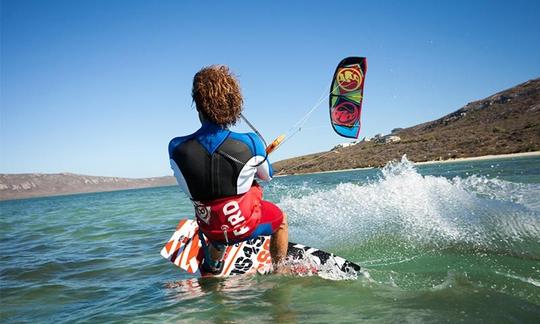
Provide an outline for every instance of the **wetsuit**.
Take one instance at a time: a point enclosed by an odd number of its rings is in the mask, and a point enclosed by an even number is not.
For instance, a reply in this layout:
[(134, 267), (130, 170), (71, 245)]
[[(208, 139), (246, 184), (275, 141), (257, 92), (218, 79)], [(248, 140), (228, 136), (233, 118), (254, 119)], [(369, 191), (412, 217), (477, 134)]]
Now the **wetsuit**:
[(204, 122), (201, 128), (193, 134), (172, 139), (169, 145), (169, 152), (171, 167), (180, 187), (193, 202), (200, 230), (213, 242), (228, 245), (262, 235), (270, 235), (278, 229), (283, 219), (283, 214), (279, 208), (270, 202), (262, 200), (262, 190), (254, 180), (255, 176), (262, 180), (270, 180), (272, 176), (272, 168), (266, 156), (264, 145), (255, 133), (236, 133), (211, 122)]

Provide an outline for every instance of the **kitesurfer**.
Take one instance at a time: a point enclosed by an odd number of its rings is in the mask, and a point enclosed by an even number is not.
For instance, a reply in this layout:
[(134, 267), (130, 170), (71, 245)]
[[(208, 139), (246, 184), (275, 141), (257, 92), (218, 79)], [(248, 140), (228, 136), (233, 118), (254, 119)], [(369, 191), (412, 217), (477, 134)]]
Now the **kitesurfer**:
[(205, 246), (204, 271), (216, 274), (221, 272), (223, 264), (222, 260), (226, 245), (230, 245), (263, 235), (271, 235), (270, 250), (275, 269), (279, 272), (280, 262), (286, 257), (288, 242), (288, 229), (286, 215), (274, 204), (262, 199), (263, 191), (254, 178), (266, 181), (272, 180), (272, 169), (262, 141), (255, 133), (238, 133), (230, 131), (229, 127), (238, 121), (242, 110), (243, 100), (240, 87), (236, 78), (226, 65), (213, 65), (202, 69), (194, 75), (192, 95), (202, 126), (193, 134), (172, 139), (169, 145), (169, 156), (172, 169), (179, 185), (193, 203), (200, 231), (210, 240), (209, 246)]

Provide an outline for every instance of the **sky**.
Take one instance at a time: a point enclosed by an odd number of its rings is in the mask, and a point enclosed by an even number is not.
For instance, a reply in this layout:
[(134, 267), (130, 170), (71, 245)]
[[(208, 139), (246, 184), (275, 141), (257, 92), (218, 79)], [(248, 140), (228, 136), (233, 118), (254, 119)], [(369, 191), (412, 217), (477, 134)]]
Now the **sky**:
[[(171, 138), (192, 133), (200, 127), (191, 97), (192, 77), (200, 68), (213, 64), (227, 64), (238, 77), (244, 94), (244, 114), (258, 129), (267, 142), (286, 132), (327, 94), (335, 67), (346, 56), (365, 56), (368, 61), (363, 104), (361, 137), (390, 132), (393, 128), (406, 127), (438, 118), (474, 101), (540, 76), (540, 1), (279, 1), (240, 1), (36, 0), (0, 0), (0, 173), (51, 173), (68, 172), (91, 175), (129, 177), (133, 178), (171, 175), (167, 147)], [(335, 134), (329, 122), (328, 101), (323, 100), (300, 131), (269, 157), (271, 161), (327, 150), (349, 140)], [(232, 129), (241, 132), (251, 131), (241, 121)]]

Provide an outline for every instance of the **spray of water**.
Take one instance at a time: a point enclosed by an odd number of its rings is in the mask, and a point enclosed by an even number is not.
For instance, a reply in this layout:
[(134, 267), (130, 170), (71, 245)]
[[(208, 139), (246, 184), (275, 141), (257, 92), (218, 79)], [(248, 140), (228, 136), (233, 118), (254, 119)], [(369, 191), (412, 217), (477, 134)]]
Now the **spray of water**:
[(475, 176), (451, 179), (433, 176), (424, 176), (417, 172), (413, 164), (404, 157), (400, 162), (393, 162), (384, 167), (379, 178), (363, 184), (341, 183), (330, 189), (296, 188), (281, 197), (280, 207), (288, 213), (291, 227), (291, 237), (298, 241), (317, 246), (338, 246), (353, 247), (375, 240), (393, 240), (405, 248), (424, 247), (434, 249), (459, 247), (500, 253), (521, 254), (525, 251), (531, 258), (540, 258), (526, 246), (531, 242), (537, 242), (540, 236), (540, 216), (539, 209), (540, 186), (536, 184), (521, 184)]

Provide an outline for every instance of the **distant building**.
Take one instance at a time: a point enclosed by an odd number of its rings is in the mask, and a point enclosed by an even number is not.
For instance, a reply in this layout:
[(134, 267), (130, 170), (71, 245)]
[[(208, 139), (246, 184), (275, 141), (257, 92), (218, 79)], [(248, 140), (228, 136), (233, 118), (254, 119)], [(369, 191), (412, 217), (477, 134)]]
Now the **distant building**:
[(398, 136), (388, 135), (383, 138), (385, 144), (396, 142), (402, 141), (400, 140), (402, 139)]
[(348, 147), (358, 144), (357, 140), (352, 142), (342, 143), (335, 146), (330, 150), (336, 150), (336, 149)]
[(386, 144), (396, 142), (398, 142), (402, 139), (398, 136), (392, 135), (384, 135), (381, 133), (374, 135), (373, 141), (380, 144)]

